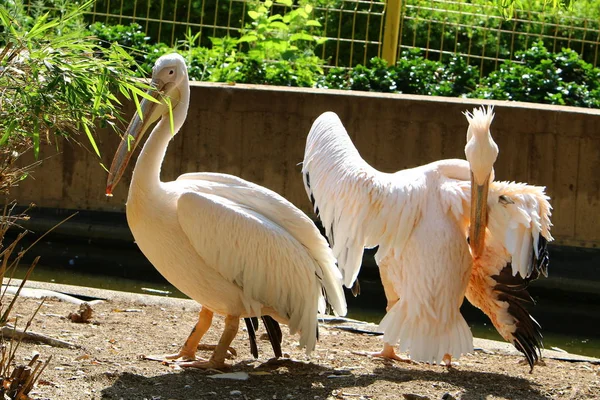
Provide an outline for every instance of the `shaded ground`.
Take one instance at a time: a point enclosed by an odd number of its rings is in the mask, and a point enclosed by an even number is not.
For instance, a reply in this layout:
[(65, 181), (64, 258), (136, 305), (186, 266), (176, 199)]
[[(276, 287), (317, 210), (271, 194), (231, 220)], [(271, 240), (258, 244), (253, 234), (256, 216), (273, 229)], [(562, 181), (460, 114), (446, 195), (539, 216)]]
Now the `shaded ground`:
[[(33, 323), (31, 330), (72, 342), (80, 347), (76, 349), (57, 348), (42, 344), (21, 343), (16, 362), (25, 362), (37, 351), (43, 360), (52, 355), (52, 361), (31, 396), (40, 399), (151, 399), (156, 400), (179, 399), (408, 399), (442, 399), (447, 392), (456, 399), (600, 399), (600, 366), (586, 362), (568, 362), (548, 359), (529, 375), (529, 367), (518, 363), (523, 358), (497, 349), (482, 351), (461, 358), (459, 367), (448, 370), (440, 366), (391, 363), (354, 354), (353, 350), (375, 351), (381, 347), (380, 338), (372, 335), (351, 333), (328, 326), (322, 326), (317, 349), (309, 360), (296, 346), (297, 336), (290, 336), (285, 326), (283, 348), (289, 358), (269, 363), (272, 351), (267, 341), (259, 341), (260, 360), (254, 360), (250, 355), (246, 331), (241, 330), (233, 344), (237, 352), (229, 372), (247, 372), (250, 377), (246, 381), (227, 380), (210, 378), (219, 371), (183, 370), (156, 362), (139, 359), (141, 354), (159, 354), (176, 352), (195, 323), (199, 307), (192, 301), (159, 298), (139, 295), (128, 298), (116, 298), (94, 305), (91, 323), (74, 323), (64, 317), (78, 309), (79, 305), (48, 298)], [(17, 308), (21, 320), (28, 317), (40, 300), (20, 299)], [(203, 343), (216, 343), (223, 327), (222, 318), (216, 318)], [(210, 352), (199, 352), (200, 356), (208, 357)]]

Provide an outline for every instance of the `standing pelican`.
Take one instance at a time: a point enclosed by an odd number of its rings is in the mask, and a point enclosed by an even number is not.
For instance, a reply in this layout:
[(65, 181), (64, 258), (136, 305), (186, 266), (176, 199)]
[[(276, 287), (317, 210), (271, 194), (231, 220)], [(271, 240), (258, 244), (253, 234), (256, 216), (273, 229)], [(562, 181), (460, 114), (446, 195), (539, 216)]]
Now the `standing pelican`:
[[(198, 323), (179, 353), (168, 357), (193, 360), (179, 365), (203, 368), (224, 368), (226, 351), (237, 333), (240, 318), (253, 318), (266, 315), (289, 326), (291, 333), (300, 332), (300, 344), (309, 353), (314, 349), (317, 338), (317, 311), (324, 312), (326, 299), (338, 315), (346, 315), (346, 305), (335, 260), (325, 240), (308, 217), (278, 194), (234, 176), (214, 173), (192, 173), (181, 175), (175, 182), (160, 181), (160, 168), (169, 143), (186, 119), (190, 94), (187, 69), (183, 58), (175, 53), (158, 58), (153, 69), (150, 94), (156, 101), (143, 100), (140, 106), (141, 111), (133, 117), (113, 160), (108, 179), (106, 192), (109, 196), (122, 175), (135, 147), (151, 124), (158, 120), (139, 156), (133, 172), (126, 207), (127, 220), (138, 246), (153, 265), (171, 284), (202, 305)], [(211, 324), (214, 312), (225, 316), (225, 329), (209, 361), (194, 359), (197, 345)]]
[[(547, 265), (546, 240), (550, 240), (549, 227), (550, 206), (542, 188), (525, 185), (490, 181), (493, 177), (493, 166), (498, 152), (488, 131), (493, 117), (492, 110), (480, 109), (469, 115), (468, 139), (475, 138), (466, 147), (468, 160), (444, 160), (390, 174), (379, 172), (366, 163), (356, 150), (337, 115), (330, 112), (322, 114), (314, 123), (308, 135), (303, 166), (305, 188), (324, 226), (346, 286), (352, 287), (359, 272), (364, 248), (379, 246), (376, 257), (388, 304), (380, 328), (384, 333), (384, 349), (373, 355), (405, 361), (395, 354), (393, 344), (399, 341), (401, 350), (410, 352), (411, 360), (450, 364), (452, 358), (472, 351), (472, 334), (459, 310), (465, 296), (490, 316), (498, 330), (517, 332), (526, 344), (522, 346), (507, 336), (531, 363), (534, 358), (531, 354), (539, 350), (538, 330), (531, 327), (534, 322), (516, 299), (529, 297), (522, 292), (539, 267)], [(511, 262), (519, 275), (494, 276)]]
[(470, 190), (471, 200), (470, 221), (462, 217), (463, 224), (469, 224), (469, 234), (473, 265), (466, 296), (470, 303), (479, 308), (488, 316), (499, 333), (525, 355), (530, 367), (541, 357), (542, 337), (539, 324), (529, 314), (523, 305), (534, 302), (527, 291), (528, 284), (541, 274), (546, 276), (549, 260), (547, 242), (553, 240), (550, 231), (551, 207), (542, 187), (517, 183), (497, 182), (490, 184), (493, 179), (493, 165), (498, 154), (498, 148), (488, 130), (494, 115), (490, 106), (487, 110), (481, 108), (465, 114), (469, 123), (465, 153), (471, 169), (471, 180), (469, 190), (462, 183), (464, 193)]

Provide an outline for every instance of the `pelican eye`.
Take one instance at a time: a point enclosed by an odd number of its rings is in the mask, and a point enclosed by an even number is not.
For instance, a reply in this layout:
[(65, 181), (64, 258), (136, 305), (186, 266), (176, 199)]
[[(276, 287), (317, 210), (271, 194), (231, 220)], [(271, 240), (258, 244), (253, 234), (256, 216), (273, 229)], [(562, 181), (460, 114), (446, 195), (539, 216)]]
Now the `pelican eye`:
[(173, 75), (174, 74), (174, 70), (170, 70), (169, 73), (169, 75)]

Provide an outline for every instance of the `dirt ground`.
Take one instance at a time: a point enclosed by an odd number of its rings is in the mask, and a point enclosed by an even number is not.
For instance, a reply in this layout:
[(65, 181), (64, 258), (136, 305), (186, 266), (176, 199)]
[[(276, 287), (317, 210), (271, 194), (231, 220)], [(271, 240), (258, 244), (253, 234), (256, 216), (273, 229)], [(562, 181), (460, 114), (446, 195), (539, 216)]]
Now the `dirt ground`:
[[(71, 342), (79, 347), (72, 349), (55, 347), (45, 344), (23, 342), (18, 351), (17, 362), (26, 363), (37, 351), (43, 360), (51, 355), (53, 359), (30, 395), (36, 399), (146, 399), (151, 400), (232, 399), (413, 399), (600, 399), (600, 365), (589, 362), (569, 362), (546, 358), (545, 365), (537, 365), (531, 375), (528, 366), (518, 363), (524, 358), (501, 350), (476, 350), (474, 354), (462, 357), (459, 365), (449, 370), (437, 365), (394, 363), (355, 354), (356, 350), (375, 351), (381, 348), (380, 336), (353, 333), (335, 328), (330, 324), (321, 326), (318, 347), (309, 360), (297, 347), (297, 336), (291, 336), (284, 326), (283, 360), (269, 361), (273, 353), (267, 340), (259, 340), (260, 359), (254, 360), (250, 354), (246, 331), (241, 329), (232, 345), (237, 351), (237, 356), (229, 361), (232, 366), (227, 372), (248, 373), (248, 380), (216, 379), (217, 371), (189, 370), (141, 359), (141, 355), (174, 353), (184, 341), (197, 319), (198, 304), (188, 300), (144, 301), (158, 296), (139, 296), (133, 299), (112, 299), (92, 306), (93, 315), (90, 323), (75, 323), (64, 317), (78, 309), (79, 305), (55, 299), (47, 299), (29, 330)], [(23, 322), (41, 300), (23, 298), (18, 301), (17, 312)], [(212, 326), (202, 343), (216, 343), (223, 327), (223, 318), (215, 318)], [(209, 357), (210, 352), (199, 352), (198, 356)], [(261, 325), (258, 334), (265, 332)]]

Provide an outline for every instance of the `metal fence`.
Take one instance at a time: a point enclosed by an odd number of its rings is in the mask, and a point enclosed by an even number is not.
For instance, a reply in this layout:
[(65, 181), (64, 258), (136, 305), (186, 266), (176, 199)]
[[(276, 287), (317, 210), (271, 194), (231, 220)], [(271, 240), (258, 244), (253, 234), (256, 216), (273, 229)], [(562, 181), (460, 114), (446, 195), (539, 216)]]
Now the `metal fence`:
[[(539, 12), (516, 10), (511, 20), (503, 18), (493, 4), (460, 0), (388, 0), (388, 4), (378, 0), (316, 0), (324, 3), (315, 7), (315, 15), (323, 25), (318, 33), (330, 39), (317, 52), (332, 65), (348, 67), (367, 62), (372, 57), (377, 56), (394, 59), (408, 49), (420, 49), (428, 58), (442, 60), (456, 54), (466, 57), (470, 64), (479, 66), (482, 71), (496, 69), (503, 60), (514, 59), (517, 51), (524, 50), (541, 39), (550, 51), (559, 51), (563, 47), (569, 47), (580, 53), (585, 60), (596, 66), (600, 63), (600, 19), (585, 19), (561, 12)], [(90, 21), (127, 24), (134, 22), (140, 24), (152, 40), (174, 45), (183, 38), (189, 29), (194, 33), (200, 31), (200, 44), (210, 45), (209, 37), (236, 36), (249, 20), (247, 15), (249, 4), (248, 0), (128, 0), (98, 0), (89, 14)], [(283, 13), (287, 11), (283, 5), (274, 5), (272, 12)]]

